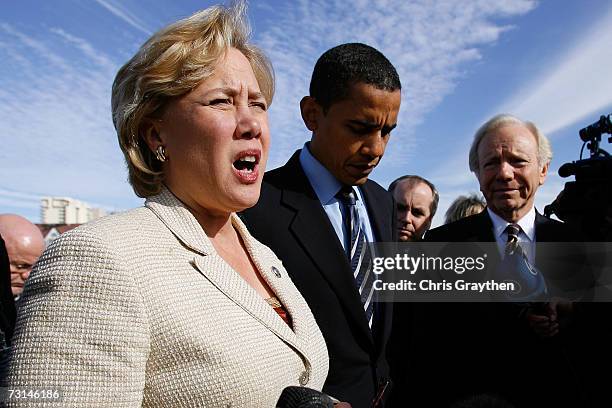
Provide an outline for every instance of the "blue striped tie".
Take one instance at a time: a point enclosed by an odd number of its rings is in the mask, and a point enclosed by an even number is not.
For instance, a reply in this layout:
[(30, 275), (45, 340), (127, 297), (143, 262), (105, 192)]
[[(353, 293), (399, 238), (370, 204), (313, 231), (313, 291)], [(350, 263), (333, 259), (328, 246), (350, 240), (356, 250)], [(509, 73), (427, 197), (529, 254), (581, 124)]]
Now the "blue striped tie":
[(372, 257), (365, 233), (365, 229), (361, 221), (356, 205), (356, 196), (351, 186), (344, 186), (336, 196), (340, 202), (342, 207), (344, 227), (346, 234), (345, 246), (353, 275), (355, 280), (355, 284), (359, 292), (366, 318), (370, 327), (372, 326), (374, 286), (373, 288), (374, 276), (372, 272)]

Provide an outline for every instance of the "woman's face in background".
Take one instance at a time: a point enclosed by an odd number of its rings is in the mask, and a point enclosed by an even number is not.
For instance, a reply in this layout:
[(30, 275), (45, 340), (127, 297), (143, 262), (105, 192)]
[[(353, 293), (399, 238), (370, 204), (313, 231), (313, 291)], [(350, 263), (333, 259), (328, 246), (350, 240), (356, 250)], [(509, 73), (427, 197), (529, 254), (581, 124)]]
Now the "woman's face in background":
[(270, 137), (268, 124), (267, 103), (259, 88), (258, 82), (247, 58), (238, 50), (231, 48), (219, 62), (212, 75), (206, 79), (190, 92), (171, 101), (166, 108), (158, 125), (158, 133), (165, 148), (168, 160), (164, 163), (165, 183), (174, 194), (196, 212), (201, 209), (215, 213), (226, 213), (239, 211), (255, 205), (259, 197), (262, 179), (268, 155)]

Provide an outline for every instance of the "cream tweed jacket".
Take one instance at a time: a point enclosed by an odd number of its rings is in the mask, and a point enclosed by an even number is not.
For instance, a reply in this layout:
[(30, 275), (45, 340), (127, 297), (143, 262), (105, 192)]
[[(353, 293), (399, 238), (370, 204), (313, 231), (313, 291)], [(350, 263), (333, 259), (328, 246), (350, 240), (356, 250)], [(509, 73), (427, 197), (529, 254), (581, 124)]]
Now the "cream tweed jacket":
[[(260, 273), (290, 314), (293, 322), (293, 331), (251, 286), (218, 255), (193, 215), (166, 189), (160, 195), (149, 198), (143, 207), (97, 220), (62, 235), (45, 251), (31, 275), (21, 298), (8, 377), (9, 387), (17, 389), (61, 389), (63, 402), (48, 406), (88, 407), (273, 407), (285, 386), (301, 385), (320, 390), (328, 372), (328, 356), (324, 340), (308, 306), (290, 279), (281, 262), (270, 249), (254, 239), (237, 216), (232, 213), (232, 221)], [(11, 402), (8, 406), (39, 406), (30, 399)]]

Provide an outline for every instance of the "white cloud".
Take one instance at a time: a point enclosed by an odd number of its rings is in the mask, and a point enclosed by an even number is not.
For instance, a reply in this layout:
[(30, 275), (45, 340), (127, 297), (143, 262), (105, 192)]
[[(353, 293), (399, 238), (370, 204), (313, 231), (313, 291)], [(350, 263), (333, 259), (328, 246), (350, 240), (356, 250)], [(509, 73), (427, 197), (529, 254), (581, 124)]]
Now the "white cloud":
[(127, 10), (120, 5), (115, 3), (111, 0), (95, 0), (98, 4), (117, 17), (122, 20), (126, 23), (147, 35), (151, 35), (152, 31), (147, 28), (139, 19)]
[(86, 57), (101, 69), (103, 69), (108, 72), (112, 72), (116, 69), (116, 65), (109, 57), (97, 50), (89, 43), (83, 39), (70, 34), (59, 28), (51, 28), (50, 31), (59, 36), (71, 45), (75, 47)]
[[(315, 61), (326, 49), (343, 42), (358, 41), (373, 45), (385, 53), (398, 69), (403, 85), (403, 100), (400, 121), (382, 166), (398, 166), (409, 156), (416, 139), (414, 129), (432, 109), (452, 91), (467, 65), (482, 58), (482, 48), (495, 43), (512, 25), (497, 22), (500, 18), (517, 17), (535, 8), (535, 1), (525, 0), (432, 1), (360, 0), (349, 2), (341, 0), (298, 0), (269, 6), (255, 1), (251, 7), (267, 8), (268, 24), (258, 24), (257, 38), (272, 59), (277, 77), (277, 93), (271, 111), (273, 138), (271, 166), (280, 166), (309, 136), (300, 118), (299, 101), (307, 92), (310, 77)], [(13, 191), (30, 191), (37, 195), (63, 195), (86, 201), (98, 202), (105, 206), (130, 207), (139, 204), (126, 181), (126, 173), (110, 117), (110, 89), (116, 71), (125, 58), (103, 52), (81, 34), (64, 27), (46, 28), (42, 25), (30, 31), (0, 22), (0, 55), (5, 63), (0, 69), (0, 131), (5, 147), (0, 153), (0, 174), (5, 175), (3, 188)], [(114, 0), (96, 0), (97, 4), (131, 27), (147, 35), (152, 32), (142, 21)], [(6, 200), (17, 200), (0, 194)]]
[(14, 62), (24, 63), (30, 67), (30, 61), (27, 55), (22, 55), (17, 54), (16, 45), (12, 42), (16, 40), (18, 45), (22, 48), (34, 53), (44, 60), (55, 67), (65, 70), (70, 68), (69, 64), (62, 58), (51, 51), (48, 46), (41, 41), (36, 39), (21, 32), (6, 23), (0, 23), (0, 28), (7, 37), (13, 40), (5, 41), (2, 45), (4, 50), (9, 50), (14, 54), (10, 54), (15, 58)]
[(601, 111), (612, 103), (612, 54), (610, 46), (612, 42), (612, 8), (580, 39), (570, 51), (560, 57), (558, 61), (551, 62), (551, 69), (546, 71), (542, 76), (533, 80), (499, 107), (498, 112), (512, 112), (518, 116), (532, 120), (546, 133), (550, 134), (590, 116), (593, 121), (598, 118)]
[(18, 191), (8, 190), (0, 187), (0, 213), (10, 212), (12, 208), (26, 208), (30, 210), (34, 210), (39, 209), (41, 196), (34, 194)]
[[(8, 46), (0, 46), (0, 58), (6, 54), (20, 57), (11, 59), (12, 65), (5, 75), (0, 76), (0, 132), (4, 149), (0, 153), (0, 174), (4, 174), (2, 190), (35, 192), (35, 196), (50, 195), (68, 196), (86, 201), (98, 201), (107, 206), (131, 206), (133, 194), (125, 181), (126, 173), (111, 120), (110, 107), (110, 91), (113, 78), (118, 67), (112, 59), (83, 39), (59, 29), (28, 35), (7, 24), (2, 24), (0, 33)], [(8, 206), (7, 200), (21, 200), (26, 208), (31, 206), (32, 201), (2, 193), (4, 205)]]
[(258, 36), (263, 47), (272, 59), (277, 74), (277, 95), (271, 110), (273, 138), (271, 165), (276, 166), (284, 163), (293, 150), (301, 145), (309, 136), (303, 125), (299, 112), (299, 100), (307, 93), (310, 76), (316, 59), (328, 48), (344, 42), (364, 42), (381, 50), (397, 68), (403, 85), (403, 98), (399, 125), (382, 166), (399, 166), (408, 159), (415, 141), (414, 129), (434, 107), (453, 91), (465, 64), (480, 59), (482, 47), (495, 43), (501, 34), (513, 27), (494, 22), (500, 17), (511, 17), (521, 15), (533, 9), (537, 2), (528, 0), (498, 1), (407, 1), (379, 0), (375, 1), (311, 0), (301, 0), (284, 4), (271, 11), (273, 24), (266, 27)]
[[(609, 49), (612, 42), (612, 12), (608, 12), (571, 47), (570, 51), (557, 56), (555, 61), (546, 61), (551, 68), (541, 76), (526, 81), (526, 85), (483, 117), (481, 122), (475, 125), (474, 129), (493, 115), (502, 112), (508, 112), (535, 122), (545, 134), (554, 137), (554, 133), (587, 117), (592, 121), (596, 120), (604, 108), (612, 104), (612, 82), (609, 77), (612, 70), (612, 54)], [(436, 170), (432, 179), (440, 181), (439, 185), (442, 190), (462, 186), (467, 190), (472, 183), (468, 178), (475, 178), (467, 169), (468, 146), (464, 151), (457, 153), (457, 158), (449, 160)], [(539, 189), (535, 206), (542, 211), (545, 205), (553, 201), (568, 180), (558, 177), (555, 170), (550, 170), (546, 184)]]

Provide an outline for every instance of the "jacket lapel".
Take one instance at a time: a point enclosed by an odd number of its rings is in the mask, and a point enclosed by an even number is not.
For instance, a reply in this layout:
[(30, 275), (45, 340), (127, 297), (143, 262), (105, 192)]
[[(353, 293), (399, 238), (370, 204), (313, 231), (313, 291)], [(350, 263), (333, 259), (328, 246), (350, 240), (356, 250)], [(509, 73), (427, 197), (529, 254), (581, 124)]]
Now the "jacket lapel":
[(292, 157), (285, 166), (285, 171), (289, 178), (291, 186), (283, 190), (281, 200), (283, 204), (295, 211), (295, 216), (289, 227), (294, 237), (307, 253), (343, 304), (347, 313), (356, 326), (369, 340), (370, 344), (374, 346), (372, 335), (362, 307), (360, 298), (355, 288), (355, 282), (343, 249), (331, 224), (304, 172), (299, 162), (299, 150)]
[[(389, 217), (386, 211), (382, 211), (388, 204), (381, 200), (380, 196), (374, 193), (372, 189), (372, 183), (369, 179), (366, 183), (359, 187), (364, 198), (366, 208), (374, 236), (375, 242), (392, 242), (397, 240), (395, 220), (397, 216), (394, 207), (392, 213)], [(384, 339), (387, 339), (391, 329), (393, 309), (393, 302), (376, 302), (374, 306), (375, 317), (372, 329), (377, 350), (382, 350)]]
[(392, 220), (384, 217), (387, 213), (376, 210), (380, 208), (384, 208), (386, 204), (380, 201), (376, 195), (371, 192), (371, 183), (369, 180), (362, 186), (360, 186), (360, 190), (362, 191), (371, 227), (373, 231), (375, 240), (378, 242), (384, 242), (389, 240), (392, 236), (391, 224)]
[(536, 235), (536, 240), (540, 242), (553, 242), (562, 241), (563, 239), (570, 240), (567, 237), (559, 236), (559, 229), (557, 224), (553, 221), (536, 211), (535, 225)]
[[(306, 356), (304, 349), (296, 335), (267, 302), (228, 264), (217, 253), (212, 244), (191, 212), (168, 190), (164, 189), (159, 195), (147, 199), (145, 205), (155, 213), (184, 246), (195, 252), (191, 262), (192, 266), (218, 289), (255, 319), (283, 340)], [(283, 270), (282, 264), (274, 257), (262, 257), (261, 249), (256, 246), (255, 241), (235, 214), (231, 214), (232, 222), (242, 237), (248, 252), (264, 279), (277, 295), (288, 311), (298, 315), (295, 321), (300, 322), (299, 316), (300, 310), (295, 304), (295, 291), (290, 288), (287, 277), (278, 279), (272, 269), (273, 266), (279, 271)]]
[(491, 220), (487, 210), (485, 209), (480, 213), (474, 216), (475, 225), (473, 230), (474, 236), (474, 241), (485, 242), (496, 242), (495, 237), (493, 233), (493, 224)]
[[(536, 243), (571, 241), (573, 238), (566, 235), (568, 231), (563, 228), (563, 224), (560, 224), (542, 215), (536, 211), (535, 226), (535, 237)], [(550, 245), (541, 245), (536, 248), (535, 264), (543, 269), (546, 269), (546, 263), (553, 259), (565, 259), (565, 256), (570, 255), (574, 252), (571, 244), (559, 245), (552, 244)], [(561, 253), (555, 256), (549, 251), (560, 251)]]
[(493, 231), (493, 224), (487, 210), (485, 209), (480, 213), (473, 216), (474, 224), (473, 223), (472, 237), (465, 241), (481, 242), (492, 243), (486, 247), (491, 249), (489, 261), (490, 265), (496, 265), (502, 260), (496, 245), (496, 240)]
[(165, 186), (158, 195), (147, 198), (145, 204), (176, 237), (185, 246), (193, 251), (202, 255), (208, 255), (216, 252), (199, 223), (191, 213), (180, 200), (173, 195)]
[[(260, 273), (275, 295), (285, 308), (291, 317), (293, 330), (283, 321), (273, 308), (264, 301), (256, 303), (265, 306), (261, 312), (270, 319), (261, 321), (278, 335), (300, 351), (300, 334), (305, 331), (305, 315), (308, 308), (305, 302), (293, 284), (281, 261), (275, 256), (271, 250), (253, 238), (242, 221), (233, 213), (232, 218), (233, 224), (242, 236), (246, 248)], [(260, 296), (256, 294), (259, 301)]]
[[(296, 335), (267, 302), (235, 271), (226, 263), (215, 254), (207, 257), (194, 257), (194, 267), (216, 287), (237, 305), (280, 338), (304, 354), (306, 354)], [(283, 289), (271, 279), (268, 272), (264, 272), (265, 265), (259, 260), (254, 260), (255, 265), (262, 270), (262, 276), (275, 292), (280, 294)], [(287, 301), (287, 297), (280, 295), (278, 300)], [(287, 306), (289, 314), (293, 309)], [(211, 259), (213, 257), (219, 259)]]

